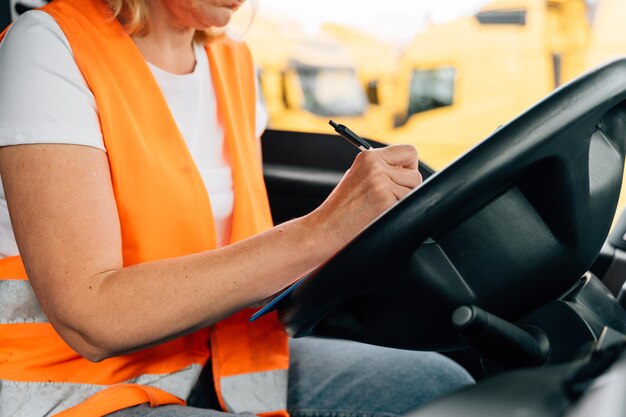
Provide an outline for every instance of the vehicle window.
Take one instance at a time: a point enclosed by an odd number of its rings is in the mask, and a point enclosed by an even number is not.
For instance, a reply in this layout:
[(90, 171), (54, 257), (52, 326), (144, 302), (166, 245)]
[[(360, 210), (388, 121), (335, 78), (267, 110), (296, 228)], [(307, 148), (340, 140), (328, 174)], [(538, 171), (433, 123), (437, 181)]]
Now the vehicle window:
[(323, 116), (360, 116), (365, 112), (367, 105), (367, 99), (364, 91), (357, 78), (356, 72), (352, 69), (301, 67), (297, 70), (303, 92), (305, 108), (315, 114)]
[(409, 106), (408, 115), (410, 115), (442, 107), (449, 106), (453, 104), (456, 70), (452, 67), (444, 67), (440, 68), (424, 70), (420, 69), (413, 70), (409, 90)]

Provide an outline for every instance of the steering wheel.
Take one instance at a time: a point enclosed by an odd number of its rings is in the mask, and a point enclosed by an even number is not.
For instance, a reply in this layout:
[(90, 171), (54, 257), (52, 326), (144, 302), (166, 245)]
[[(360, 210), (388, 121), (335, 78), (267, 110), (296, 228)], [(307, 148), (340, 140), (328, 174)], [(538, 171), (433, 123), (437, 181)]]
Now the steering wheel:
[(611, 226), (621, 188), (626, 142), (626, 58), (605, 65), (560, 88), (496, 132), (443, 170), (433, 176), (378, 218), (337, 254), (302, 281), (279, 306), (279, 319), (291, 337), (314, 335), (344, 338), (391, 347), (420, 350), (449, 350), (464, 346), (450, 320), (453, 310), (462, 305), (475, 305), (512, 322), (541, 305), (560, 296), (586, 272), (599, 252)]

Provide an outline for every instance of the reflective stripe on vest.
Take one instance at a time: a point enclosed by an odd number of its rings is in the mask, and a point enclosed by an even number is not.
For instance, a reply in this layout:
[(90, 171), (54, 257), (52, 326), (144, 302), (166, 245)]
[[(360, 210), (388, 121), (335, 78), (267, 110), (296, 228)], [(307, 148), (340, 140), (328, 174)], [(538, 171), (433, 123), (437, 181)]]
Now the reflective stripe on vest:
[(43, 312), (34, 294), (29, 281), (14, 279), (0, 281), (0, 324), (29, 323), (45, 323), (49, 321)]
[(221, 378), (221, 388), (227, 411), (235, 413), (246, 411), (256, 414), (277, 410), (282, 410), (287, 408), (287, 399), (284, 394), (287, 390), (288, 376), (288, 370), (275, 370), (263, 372), (242, 374), (228, 377)]
[[(43, 415), (49, 416), (81, 403), (90, 397), (108, 387), (107, 386), (91, 384), (65, 383), (55, 382), (28, 382), (0, 380), (0, 417), (30, 417)], [(163, 375), (147, 374), (123, 382), (123, 384), (135, 384), (154, 387), (171, 393), (180, 398), (187, 398), (190, 392), (190, 388), (202, 372), (202, 366), (198, 364), (193, 364), (188, 367), (177, 372)]]
[[(274, 315), (268, 315), (253, 324), (248, 323), (251, 311), (239, 312), (218, 323), (209, 330), (205, 329), (145, 350), (92, 363), (76, 354), (47, 323), (26, 282), (20, 258), (0, 259), (0, 281), (16, 281), (5, 285), (14, 294), (3, 296), (11, 303), (0, 313), (6, 321), (0, 321), (0, 379), (8, 389), (1, 394), (0, 409), (4, 410), (5, 404), (28, 404), (28, 417), (46, 416), (51, 408), (30, 400), (44, 390), (61, 417), (95, 417), (146, 402), (153, 406), (182, 403), (194, 382), (188, 378), (175, 379), (187, 368), (206, 363), (210, 354), (217, 393), (222, 407), (238, 412), (252, 408), (259, 414), (285, 417), (288, 352), (287, 338)], [(120, 222), (124, 266), (201, 252), (215, 248), (215, 233), (210, 202), (204, 184), (160, 90), (143, 57), (103, 0), (55, 0), (42, 9), (55, 19), (68, 39), (77, 64), (96, 100)], [(246, 46), (227, 39), (211, 41), (206, 47), (219, 111), (233, 172), (234, 202), (231, 242), (242, 240), (272, 226), (255, 133), (254, 67)], [(125, 384), (158, 373), (160, 379), (175, 382), (161, 386)], [(89, 390), (98, 391), (83, 402)], [(19, 297), (25, 304), (14, 304)], [(268, 397), (257, 402), (253, 397)]]
[[(94, 384), (25, 382), (5, 380), (0, 380), (0, 417), (28, 417), (41, 414), (43, 410), (50, 414), (78, 404), (100, 391), (107, 386)], [(248, 373), (224, 377), (220, 379), (221, 392), (227, 411), (237, 413), (246, 411), (257, 414), (286, 409), (286, 393), (288, 380), (288, 371), (280, 369), (271, 371)], [(49, 323), (47, 318), (40, 307), (29, 281), (16, 278), (0, 281), (0, 324), (31, 323)], [(152, 386), (169, 392), (180, 398), (187, 398), (190, 388), (199, 376), (203, 366), (197, 364), (193, 364), (186, 369), (166, 375), (147, 374), (122, 382), (129, 384), (136, 384)], [(24, 402), (15, 401), (22, 398)]]

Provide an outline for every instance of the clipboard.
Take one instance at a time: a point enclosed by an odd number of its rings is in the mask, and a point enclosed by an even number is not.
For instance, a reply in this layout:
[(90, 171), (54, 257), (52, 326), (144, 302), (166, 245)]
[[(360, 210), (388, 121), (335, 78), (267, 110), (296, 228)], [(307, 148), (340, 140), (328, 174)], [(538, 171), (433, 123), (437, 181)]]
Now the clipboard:
[(292, 292), (306, 279), (308, 275), (306, 275), (285, 289), (267, 304), (255, 313), (250, 317), (249, 322), (252, 322), (266, 314), (270, 313), (278, 308), (281, 301), (285, 298)]

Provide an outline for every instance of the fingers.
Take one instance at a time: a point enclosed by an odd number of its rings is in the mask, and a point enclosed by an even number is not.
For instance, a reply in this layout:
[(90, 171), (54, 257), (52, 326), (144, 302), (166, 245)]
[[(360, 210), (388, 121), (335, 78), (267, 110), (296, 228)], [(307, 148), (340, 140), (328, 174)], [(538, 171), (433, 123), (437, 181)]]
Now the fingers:
[(396, 184), (392, 185), (394, 186), (389, 187), (388, 191), (392, 194), (395, 199), (395, 201), (398, 201), (405, 197), (405, 196), (413, 190), (413, 188), (411, 188), (403, 186)]
[(397, 166), (389, 166), (388, 171), (389, 175), (392, 181), (396, 184), (410, 189), (413, 189), (422, 183), (422, 177), (417, 169), (401, 167)]
[(422, 175), (416, 170), (399, 167), (391, 167), (391, 173), (390, 177), (392, 181), (392, 186), (388, 189), (393, 195), (396, 201), (398, 201), (404, 197), (422, 183)]
[(392, 193), (396, 201), (403, 197), (422, 182), (422, 177), (418, 169), (417, 153), (414, 147), (409, 145), (396, 145), (360, 153), (355, 161), (354, 168), (365, 176), (370, 183), (370, 187), (375, 187), (379, 190), (384, 191), (382, 194)]
[(406, 145), (394, 145), (383, 148), (375, 149), (368, 151), (378, 155), (380, 157), (389, 165), (403, 167), (416, 170), (418, 167), (418, 155), (416, 149), (411, 145)]

